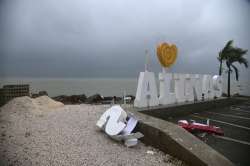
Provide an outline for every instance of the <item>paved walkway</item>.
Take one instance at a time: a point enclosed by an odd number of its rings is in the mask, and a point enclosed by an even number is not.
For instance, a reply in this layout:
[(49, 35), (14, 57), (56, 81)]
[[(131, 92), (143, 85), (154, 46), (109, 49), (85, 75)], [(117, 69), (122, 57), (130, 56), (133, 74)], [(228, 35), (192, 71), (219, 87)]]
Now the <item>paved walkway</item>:
[(221, 153), (237, 165), (250, 165), (250, 160), (249, 156), (250, 152), (250, 100), (242, 104), (229, 107), (222, 108), (214, 110), (210, 110), (197, 113), (193, 113), (186, 116), (176, 117), (178, 118), (168, 119), (172, 122), (177, 123), (177, 121), (182, 119), (191, 120), (191, 119), (201, 123), (206, 123), (206, 119), (210, 119), (210, 124), (213, 125), (218, 126), (222, 128), (224, 132), (224, 136), (217, 136), (209, 135), (206, 139), (206, 143)]

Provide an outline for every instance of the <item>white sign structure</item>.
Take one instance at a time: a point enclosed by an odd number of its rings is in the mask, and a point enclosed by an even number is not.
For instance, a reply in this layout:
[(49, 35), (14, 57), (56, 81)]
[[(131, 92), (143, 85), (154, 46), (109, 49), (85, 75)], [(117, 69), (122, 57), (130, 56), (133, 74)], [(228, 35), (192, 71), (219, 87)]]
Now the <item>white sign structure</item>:
[[(155, 77), (153, 72), (144, 71), (146, 72), (141, 72), (138, 81), (138, 85), (135, 99), (134, 104), (135, 107), (143, 107), (156, 106), (160, 104), (162, 105), (178, 103), (185, 102), (191, 102), (196, 100), (198, 101), (203, 99), (201, 98), (208, 99), (214, 99), (214, 97), (222, 97), (222, 80), (221, 76), (215, 75), (214, 76), (210, 75), (190, 74), (168, 73), (162, 72), (164, 73), (159, 73), (160, 89), (159, 98), (158, 95)], [(171, 92), (171, 82), (174, 82), (174, 88)]]
[(158, 105), (159, 103), (157, 91), (156, 81), (155, 80), (155, 76), (153, 72), (149, 72), (146, 70), (145, 72), (141, 72), (139, 77), (138, 84), (137, 92), (136, 96), (136, 100), (134, 101), (135, 105), (135, 106), (139, 107), (152, 106)]
[(118, 106), (114, 106), (109, 109), (104, 113), (102, 115), (98, 121), (96, 125), (100, 128), (104, 129), (107, 134), (111, 136), (113, 136), (119, 134), (126, 126), (125, 122), (126, 120), (127, 115), (125, 111), (119, 106), (117, 105)]
[[(143, 136), (140, 132), (132, 133), (132, 132), (136, 126), (138, 121), (135, 117), (131, 116), (128, 116), (126, 112), (118, 105), (116, 105), (109, 108), (106, 112), (105, 111), (97, 122), (96, 125), (112, 138), (118, 141), (124, 141), (125, 145), (129, 147), (134, 146), (137, 144), (139, 138), (143, 137)], [(127, 122), (127, 117), (129, 118)]]

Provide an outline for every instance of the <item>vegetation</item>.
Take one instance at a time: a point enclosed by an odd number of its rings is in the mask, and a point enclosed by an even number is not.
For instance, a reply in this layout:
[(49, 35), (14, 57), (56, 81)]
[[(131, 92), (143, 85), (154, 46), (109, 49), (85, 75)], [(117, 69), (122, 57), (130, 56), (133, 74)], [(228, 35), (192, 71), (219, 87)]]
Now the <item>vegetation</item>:
[(223, 69), (223, 63), (224, 61), (227, 67), (228, 79), (228, 97), (230, 97), (230, 76), (231, 72), (235, 71), (236, 78), (237, 82), (239, 78), (239, 71), (237, 67), (236, 68), (235, 63), (243, 64), (247, 69), (248, 65), (248, 62), (246, 58), (244, 56), (247, 52), (249, 50), (245, 50), (241, 48), (235, 47), (233, 45), (233, 40), (231, 40), (227, 42), (225, 46), (219, 53), (218, 59), (220, 63), (219, 70), (219, 75), (222, 75)]

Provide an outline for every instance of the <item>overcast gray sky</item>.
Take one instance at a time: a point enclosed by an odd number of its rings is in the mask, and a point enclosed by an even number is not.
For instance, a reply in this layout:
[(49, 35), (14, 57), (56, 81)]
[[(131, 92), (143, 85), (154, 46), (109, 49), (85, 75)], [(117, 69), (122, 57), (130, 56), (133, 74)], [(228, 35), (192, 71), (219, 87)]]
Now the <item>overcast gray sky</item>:
[[(0, 0), (0, 77), (14, 76), (23, 77), (131, 77), (137, 77), (139, 72), (144, 70), (145, 48), (150, 51), (150, 69), (157, 73), (161, 70), (155, 52), (156, 45), (160, 42), (164, 41), (176, 44), (179, 52), (177, 62), (172, 68), (172, 72), (189, 73), (201, 73), (214, 74), (218, 73), (218, 62), (216, 58), (220, 50), (228, 40), (233, 39), (235, 45), (250, 50), (250, 36), (249, 32), (250, 26), (250, 3), (246, 0), (175, 0), (171, 1), (165, 0), (107, 0), (103, 1), (91, 0)], [(241, 68), (241, 78), (250, 79), (250, 69)], [(247, 58), (250, 63), (249, 52)]]

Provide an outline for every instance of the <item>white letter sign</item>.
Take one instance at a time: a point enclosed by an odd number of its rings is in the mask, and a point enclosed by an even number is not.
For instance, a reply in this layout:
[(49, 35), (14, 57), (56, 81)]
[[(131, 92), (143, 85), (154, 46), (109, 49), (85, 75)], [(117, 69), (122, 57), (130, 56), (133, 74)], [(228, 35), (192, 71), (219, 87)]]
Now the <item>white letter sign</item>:
[(155, 106), (159, 105), (159, 102), (157, 92), (157, 87), (156, 85), (155, 76), (153, 72), (144, 71), (146, 72), (141, 72), (139, 77), (137, 90), (136, 94), (136, 98), (134, 102), (134, 105), (137, 107), (142, 107)]
[(160, 95), (159, 100), (160, 104), (164, 105), (167, 104), (172, 104), (176, 102), (175, 93), (170, 92), (170, 86), (172, 78), (172, 73), (159, 73), (160, 87)]

